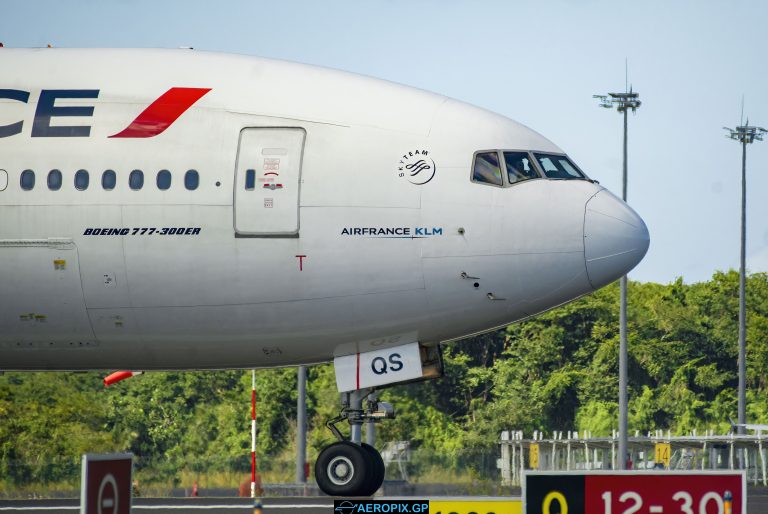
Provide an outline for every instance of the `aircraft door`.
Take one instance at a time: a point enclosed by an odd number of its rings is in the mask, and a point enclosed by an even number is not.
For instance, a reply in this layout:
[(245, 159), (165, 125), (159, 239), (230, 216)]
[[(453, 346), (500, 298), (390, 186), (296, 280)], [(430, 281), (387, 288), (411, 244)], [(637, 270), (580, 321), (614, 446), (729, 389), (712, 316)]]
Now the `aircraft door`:
[(241, 131), (238, 150), (234, 189), (234, 223), (236, 235), (253, 236), (290, 236), (297, 235), (299, 231), (299, 193), (305, 130), (300, 128), (246, 128)]

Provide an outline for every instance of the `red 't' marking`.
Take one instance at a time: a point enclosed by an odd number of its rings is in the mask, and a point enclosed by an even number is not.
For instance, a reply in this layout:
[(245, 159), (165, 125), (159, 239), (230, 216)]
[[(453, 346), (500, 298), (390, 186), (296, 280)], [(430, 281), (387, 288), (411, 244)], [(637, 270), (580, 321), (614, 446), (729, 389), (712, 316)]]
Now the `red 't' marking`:
[(298, 255), (294, 256), (297, 257), (299, 259), (300, 271), (303, 271), (303, 259), (307, 257), (306, 255)]
[(210, 88), (190, 88), (172, 87), (151, 104), (123, 131), (108, 137), (113, 138), (146, 138), (153, 137), (162, 133), (172, 124), (188, 109), (210, 90)]

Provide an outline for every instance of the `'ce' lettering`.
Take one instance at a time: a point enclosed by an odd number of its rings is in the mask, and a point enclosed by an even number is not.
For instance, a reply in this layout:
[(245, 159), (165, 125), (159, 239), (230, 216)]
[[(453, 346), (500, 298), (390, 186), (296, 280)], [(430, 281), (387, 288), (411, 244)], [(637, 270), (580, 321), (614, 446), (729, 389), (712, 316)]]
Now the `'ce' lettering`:
[(395, 372), (400, 371), (403, 367), (402, 356), (398, 353), (393, 353), (388, 356), (388, 361), (383, 357), (377, 357), (372, 360), (371, 368), (374, 373), (378, 375), (386, 374), (390, 371)]
[[(99, 90), (47, 90), (43, 89), (40, 94), (34, 118), (31, 135), (33, 137), (89, 137), (91, 127), (86, 125), (76, 126), (51, 126), (51, 119), (55, 117), (92, 117), (94, 106), (55, 106), (56, 99), (61, 98), (79, 99), (88, 98), (98, 98)], [(11, 89), (0, 89), (0, 99), (7, 99), (27, 103), (29, 99), (29, 92)], [(21, 133), (24, 121), (19, 121), (11, 124), (0, 126), (0, 138), (12, 136)]]

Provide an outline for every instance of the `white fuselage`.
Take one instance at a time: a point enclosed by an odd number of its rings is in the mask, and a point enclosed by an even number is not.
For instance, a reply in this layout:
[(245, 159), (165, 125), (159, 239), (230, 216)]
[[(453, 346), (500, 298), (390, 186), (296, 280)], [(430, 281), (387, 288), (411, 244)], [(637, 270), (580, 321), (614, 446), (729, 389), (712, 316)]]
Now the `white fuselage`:
[[(327, 361), (338, 355), (418, 341), (428, 345), (505, 325), (576, 298), (623, 275), (643, 257), (649, 238), (643, 222), (632, 210), (593, 181), (533, 179), (503, 188), (471, 182), (474, 153), (488, 149), (563, 152), (546, 138), (507, 118), (434, 94), (370, 78), (293, 63), (183, 50), (0, 50), (4, 90), (29, 92), (26, 102), (13, 92), (0, 99), (0, 127), (22, 127), (18, 133), (1, 137), (0, 182), (0, 369), (164, 369), (274, 366)], [(169, 124), (165, 118), (173, 102), (132, 125), (151, 104), (172, 88), (209, 89)], [(413, 177), (402, 168), (423, 158), (430, 168)], [(57, 96), (52, 106), (39, 105), (62, 91), (92, 91), (80, 97)], [(77, 170), (86, 170), (90, 181), (83, 191), (74, 187)], [(143, 172), (143, 187), (132, 190), (128, 178), (135, 169)], [(191, 191), (184, 184), (187, 170), (196, 170), (200, 184)], [(105, 170), (115, 171), (116, 187), (106, 190), (101, 179)], [(161, 190), (156, 176), (163, 169), (171, 173), (171, 187)], [(36, 184), (27, 190), (21, 186), (24, 169), (33, 171)], [(61, 172), (61, 188), (49, 188), (49, 172)], [(92, 107), (92, 113), (55, 110), (67, 106)], [(55, 127), (90, 127), (66, 135)]]

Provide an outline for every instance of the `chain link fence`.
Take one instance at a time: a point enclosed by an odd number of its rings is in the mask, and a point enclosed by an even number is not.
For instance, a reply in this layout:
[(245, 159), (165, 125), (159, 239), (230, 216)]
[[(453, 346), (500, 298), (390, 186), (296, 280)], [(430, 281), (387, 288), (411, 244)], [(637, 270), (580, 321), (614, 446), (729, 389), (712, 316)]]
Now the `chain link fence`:
[[(519, 494), (519, 489), (500, 484), (497, 448), (469, 449), (445, 454), (426, 448), (413, 448), (406, 440), (378, 445), (386, 464), (385, 482), (380, 493), (390, 495), (412, 495), (416, 494), (447, 495), (477, 494), (488, 495)], [(251, 478), (250, 455), (235, 459), (206, 459), (190, 455), (180, 467), (177, 459), (134, 457), (134, 469), (135, 493), (144, 497), (177, 497), (192, 496), (195, 483), (199, 495), (224, 497), (249, 496)], [(43, 461), (32, 459), (7, 460), (0, 463), (0, 499), (60, 498), (78, 498), (80, 493), (81, 460), (60, 458)], [(290, 481), (294, 474), (295, 462), (290, 452), (284, 452), (278, 458), (258, 458), (259, 487), (265, 496), (312, 496), (321, 494), (314, 482), (313, 461), (309, 467), (308, 484), (300, 484)]]

